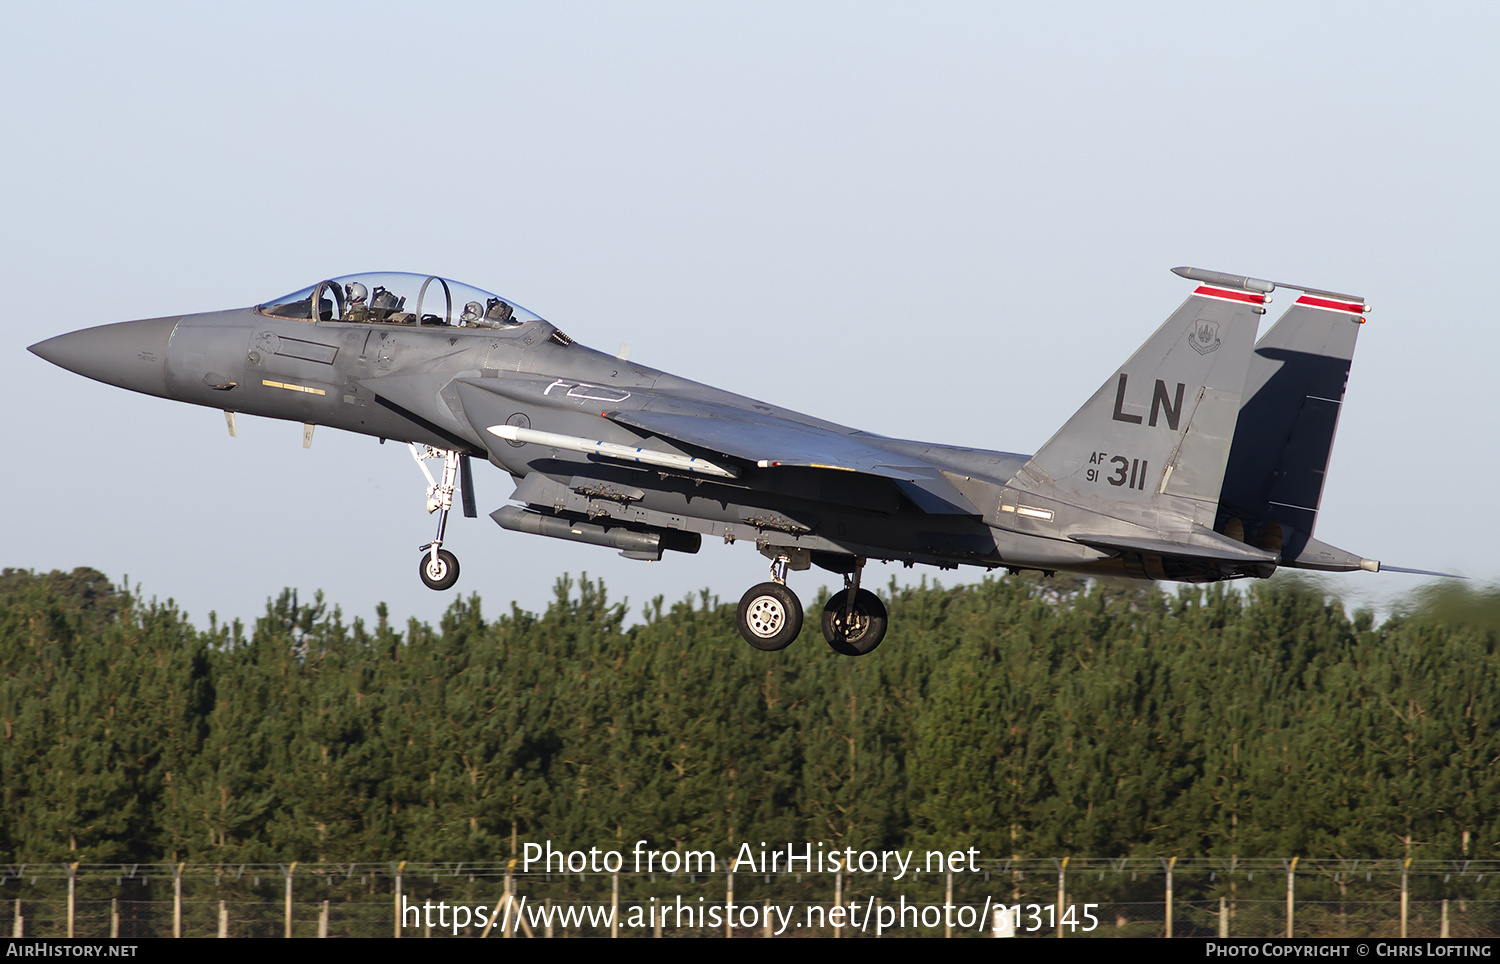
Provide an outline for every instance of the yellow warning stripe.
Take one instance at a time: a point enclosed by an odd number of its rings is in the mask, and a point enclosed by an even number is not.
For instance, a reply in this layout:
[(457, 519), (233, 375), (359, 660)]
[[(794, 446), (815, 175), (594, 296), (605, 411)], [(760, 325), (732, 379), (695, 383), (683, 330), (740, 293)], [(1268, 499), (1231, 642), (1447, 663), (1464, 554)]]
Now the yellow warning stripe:
[(319, 395), (326, 395), (325, 390), (317, 388), (263, 379), (261, 384), (268, 387), (278, 388), (287, 390)]

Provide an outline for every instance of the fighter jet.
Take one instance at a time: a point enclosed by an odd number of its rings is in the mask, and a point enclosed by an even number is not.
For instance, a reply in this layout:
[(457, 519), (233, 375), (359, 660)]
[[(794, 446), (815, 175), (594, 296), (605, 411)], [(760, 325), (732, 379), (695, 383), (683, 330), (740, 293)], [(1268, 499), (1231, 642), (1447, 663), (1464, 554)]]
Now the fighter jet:
[[(55, 365), (118, 387), (223, 410), (232, 435), (240, 412), (303, 423), (305, 446), (317, 425), (406, 442), (427, 480), (426, 507), (437, 516), (436, 535), (421, 548), (420, 577), (433, 590), (448, 590), (460, 573), (444, 534), (456, 491), (466, 516), (477, 516), (470, 460), (483, 458), (513, 477), (513, 500), (490, 515), (504, 529), (612, 548), (631, 559), (660, 560), (665, 552), (698, 553), (704, 537), (751, 544), (770, 560), (771, 579), (747, 590), (736, 611), (740, 634), (757, 650), (781, 650), (799, 636), (805, 615), (787, 574), (817, 566), (845, 577), (820, 614), (823, 636), (842, 655), (868, 655), (885, 636), (888, 615), (880, 599), (859, 584), (867, 561), (1102, 574), (1194, 582), (1270, 576), (1279, 566), (1325, 571), (1380, 570), (1382, 566), (1312, 537), (1354, 344), (1368, 308), (1360, 297), (1191, 267), (1173, 272), (1197, 284), (1178, 308), (1043, 447), (1032, 456), (882, 437), (718, 389), (585, 347), (516, 302), (442, 277), (392, 272), (336, 277), (253, 307), (100, 326), (54, 337), (29, 349)], [(1301, 294), (1257, 343), (1258, 320), (1278, 286)]]

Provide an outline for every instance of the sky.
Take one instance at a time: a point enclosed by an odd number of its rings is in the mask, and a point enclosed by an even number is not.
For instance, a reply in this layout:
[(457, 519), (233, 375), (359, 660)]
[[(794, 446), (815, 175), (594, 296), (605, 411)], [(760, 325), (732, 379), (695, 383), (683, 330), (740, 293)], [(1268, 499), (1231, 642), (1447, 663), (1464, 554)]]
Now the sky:
[[(10, 435), (0, 481), (0, 566), (47, 571), (88, 565), (183, 607), (193, 619), (254, 619), (284, 586), (315, 593), (368, 620), (381, 600), (395, 619), (437, 620), (453, 599), (419, 584), (417, 548), (433, 536), (421, 475), (404, 447), (321, 428), (303, 451), (300, 425), (242, 416), (230, 439), (221, 412), (130, 393), (54, 368), (24, 349), (52, 335), (108, 322), (253, 305), (335, 275), (378, 270), (428, 271), (500, 293), (549, 319), (578, 341), (673, 373), (884, 435), (1021, 452), (1035, 451), (1179, 304), (1192, 286), (1167, 270), (1185, 264), (1362, 295), (1374, 307), (1360, 336), (1316, 532), (1321, 540), (1387, 563), (1496, 580), (1495, 327), (1474, 302), (1495, 270), (1500, 8), (1481, 4), (536, 3), (58, 4), (0, 6), (9, 64), (0, 99), (0, 279), (11, 306), (0, 323), (0, 408)], [(708, 593), (728, 603), (766, 576), (766, 560), (745, 544), (636, 563), (607, 550), (500, 530), (487, 516), (514, 488), (496, 468), (475, 465), (480, 518), (450, 521), (447, 544), (461, 559), (458, 593), (481, 595), (487, 613), (546, 607), (559, 577), (586, 573), (633, 607)], [(1326, 582), (1353, 604), (1383, 608), (1424, 583), (1418, 576), (1356, 573)], [(865, 581), (977, 581), (984, 573), (873, 565)], [(813, 570), (790, 581), (806, 603), (832, 578)], [(1280, 290), (1261, 330), (1293, 299)]]

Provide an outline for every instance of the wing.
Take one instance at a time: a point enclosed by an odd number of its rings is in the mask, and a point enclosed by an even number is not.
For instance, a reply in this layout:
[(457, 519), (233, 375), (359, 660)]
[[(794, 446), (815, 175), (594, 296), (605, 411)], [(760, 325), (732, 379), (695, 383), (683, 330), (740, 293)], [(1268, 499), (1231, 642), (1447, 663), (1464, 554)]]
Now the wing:
[(669, 392), (588, 386), (510, 377), (506, 379), (464, 380), (460, 394), (477, 430), (485, 435), (489, 408), (476, 398), (474, 389), (530, 405), (589, 411), (628, 431), (638, 445), (642, 436), (656, 436), (694, 452), (734, 459), (771, 473), (761, 477), (774, 486), (776, 469), (797, 467), (878, 477), (889, 480), (921, 510), (935, 514), (980, 516), (980, 512), (933, 465), (917, 462), (897, 450), (882, 445), (883, 438), (824, 423), (802, 422), (773, 411), (752, 410), (753, 401), (745, 398), (745, 406)]

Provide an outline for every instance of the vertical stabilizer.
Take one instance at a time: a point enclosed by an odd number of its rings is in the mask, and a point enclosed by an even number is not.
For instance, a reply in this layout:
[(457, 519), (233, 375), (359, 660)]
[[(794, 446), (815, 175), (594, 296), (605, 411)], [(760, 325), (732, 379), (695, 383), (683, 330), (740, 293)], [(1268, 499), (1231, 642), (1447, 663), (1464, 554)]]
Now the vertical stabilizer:
[(1242, 531), (1253, 543), (1281, 542), (1284, 558), (1293, 563), (1312, 536), (1352, 358), (1366, 306), (1358, 297), (1310, 292), (1301, 296), (1255, 346), (1247, 377), (1243, 403), (1221, 492), (1221, 531)]
[(1182, 276), (1215, 282), (1201, 285), (1019, 472), (1013, 485), (1082, 507), (1107, 512), (1125, 503), (1155, 510), (1165, 526), (1212, 525), (1241, 403), (1259, 318), (1272, 284), (1239, 276), (1177, 268)]

